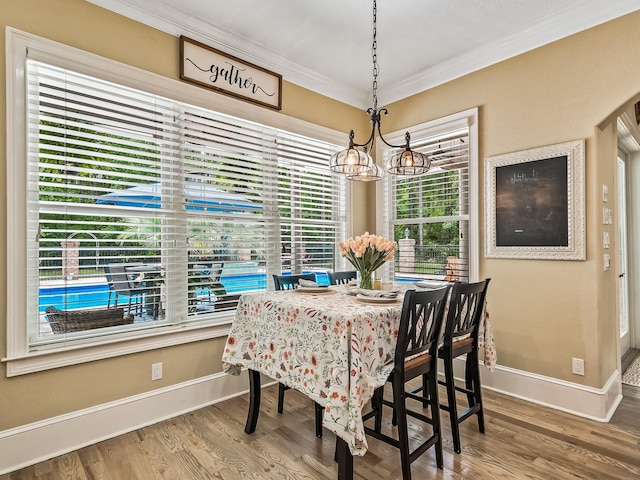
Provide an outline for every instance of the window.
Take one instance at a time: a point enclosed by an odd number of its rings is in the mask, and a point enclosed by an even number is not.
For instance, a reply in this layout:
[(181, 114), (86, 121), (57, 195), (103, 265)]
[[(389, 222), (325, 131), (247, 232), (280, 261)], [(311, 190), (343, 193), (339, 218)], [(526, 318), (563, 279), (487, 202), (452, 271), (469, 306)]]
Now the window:
[[(9, 242), (10, 269), (17, 281), (8, 293), (10, 376), (73, 362), (223, 335), (242, 292), (271, 289), (271, 273), (313, 271), (322, 272), (335, 267), (335, 243), (346, 235), (346, 180), (330, 173), (326, 159), (340, 147), (328, 140), (328, 131), (291, 120), (285, 122), (302, 133), (249, 121), (168, 96), (193, 88), (167, 79), (152, 78), (150, 85), (136, 79), (125, 86), (111, 77), (127, 79), (145, 75), (118, 64), (120, 76), (112, 74), (114, 66), (34, 37), (17, 35), (11, 60), (20, 65), (11, 83), (19, 100), (12, 107), (14, 119), (24, 117), (25, 132), (16, 124), (15, 140), (8, 149), (9, 194), (14, 211)], [(24, 71), (25, 92), (17, 78)], [(32, 42), (41, 48), (25, 48)]]
[[(473, 110), (417, 127), (412, 134), (412, 148), (431, 157), (430, 172), (420, 176), (387, 176), (382, 187), (384, 191), (382, 208), (384, 221), (385, 234), (398, 242), (394, 273), (396, 280), (414, 281), (419, 279), (468, 281), (477, 278), (478, 252), (477, 197), (477, 181), (476, 111)], [(383, 155), (385, 162), (392, 150), (385, 149)], [(392, 142), (401, 143), (390, 136)]]

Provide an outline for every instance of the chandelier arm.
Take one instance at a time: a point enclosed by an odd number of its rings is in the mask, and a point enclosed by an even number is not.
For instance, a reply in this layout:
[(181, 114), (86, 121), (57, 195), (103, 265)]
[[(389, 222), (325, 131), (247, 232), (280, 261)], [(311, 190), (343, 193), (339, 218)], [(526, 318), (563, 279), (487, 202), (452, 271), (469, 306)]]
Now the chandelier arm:
[(369, 152), (373, 144), (375, 136), (375, 128), (377, 123), (379, 125), (380, 112), (376, 111), (372, 108), (368, 108), (367, 112), (370, 116), (370, 121), (372, 126), (370, 135), (368, 139), (365, 143), (355, 143), (353, 140), (353, 135), (350, 134), (350, 142), (353, 146), (358, 147), (365, 147)]
[(355, 147), (370, 147), (373, 142), (373, 141), (375, 134), (375, 126), (373, 126), (371, 132), (370, 136), (368, 139), (365, 143), (358, 143), (354, 142), (351, 144)]
[(383, 143), (388, 146), (392, 148), (404, 148), (408, 149), (408, 144), (404, 145), (395, 145), (390, 143), (385, 140), (381, 132), (381, 126), (380, 122), (377, 122), (377, 126), (378, 136)]

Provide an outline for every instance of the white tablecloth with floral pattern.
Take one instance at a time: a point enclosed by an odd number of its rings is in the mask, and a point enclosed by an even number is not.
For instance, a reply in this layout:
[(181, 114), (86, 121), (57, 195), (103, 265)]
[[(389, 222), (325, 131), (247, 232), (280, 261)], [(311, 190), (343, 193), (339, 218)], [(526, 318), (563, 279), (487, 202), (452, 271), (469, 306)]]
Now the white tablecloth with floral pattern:
[[(325, 407), (323, 425), (346, 441), (353, 455), (365, 455), (367, 445), (362, 418), (362, 410), (376, 388), (384, 384), (391, 370), (402, 306), (401, 300), (391, 304), (375, 304), (365, 303), (347, 293), (345, 287), (336, 286), (324, 293), (308, 293), (295, 290), (242, 295), (237, 310), (222, 357), (224, 371), (238, 376), (243, 367), (258, 371), (282, 383), (303, 393)], [(485, 336), (485, 342), (494, 340)]]

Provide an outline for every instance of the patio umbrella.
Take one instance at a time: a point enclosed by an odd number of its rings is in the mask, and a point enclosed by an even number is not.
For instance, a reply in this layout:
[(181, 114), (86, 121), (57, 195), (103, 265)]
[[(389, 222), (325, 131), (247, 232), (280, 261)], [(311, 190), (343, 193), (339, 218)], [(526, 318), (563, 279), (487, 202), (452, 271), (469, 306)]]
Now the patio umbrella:
[[(243, 196), (222, 191), (209, 185), (196, 185), (190, 184), (185, 187), (186, 209), (227, 212), (239, 212), (249, 210), (260, 210), (262, 206)], [(160, 208), (162, 203), (160, 183), (151, 183), (137, 186), (122, 190), (118, 190), (102, 195), (96, 200), (97, 204), (150, 208)]]

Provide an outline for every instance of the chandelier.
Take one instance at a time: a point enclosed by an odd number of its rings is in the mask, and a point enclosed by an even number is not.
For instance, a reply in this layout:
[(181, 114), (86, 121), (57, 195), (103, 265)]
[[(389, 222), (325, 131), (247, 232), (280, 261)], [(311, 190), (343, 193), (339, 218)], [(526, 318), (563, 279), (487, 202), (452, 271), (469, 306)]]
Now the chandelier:
[(330, 157), (330, 168), (332, 172), (346, 174), (348, 179), (359, 181), (377, 181), (384, 177), (384, 170), (374, 162), (371, 153), (377, 136), (383, 143), (389, 147), (402, 150), (392, 154), (386, 165), (386, 170), (390, 173), (396, 175), (420, 175), (425, 173), (429, 170), (431, 162), (427, 155), (413, 151), (410, 146), (410, 133), (406, 132), (404, 145), (392, 145), (384, 139), (381, 132), (381, 114), (388, 115), (387, 108), (377, 108), (377, 78), (379, 71), (379, 65), (377, 59), (377, 44), (376, 35), (377, 11), (376, 0), (373, 0), (373, 39), (372, 48), (373, 80), (372, 84), (373, 106), (366, 111), (370, 115), (371, 132), (367, 141), (361, 144), (354, 141), (355, 134), (353, 129), (349, 134), (349, 148), (339, 151)]

